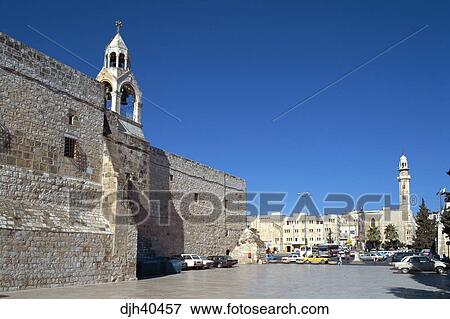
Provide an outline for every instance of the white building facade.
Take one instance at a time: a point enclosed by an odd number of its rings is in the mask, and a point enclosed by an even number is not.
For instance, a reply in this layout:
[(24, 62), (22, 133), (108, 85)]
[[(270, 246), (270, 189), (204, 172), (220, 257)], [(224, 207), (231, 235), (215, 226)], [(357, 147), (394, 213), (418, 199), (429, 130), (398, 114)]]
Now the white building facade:
[(385, 241), (384, 229), (390, 224), (394, 225), (397, 231), (399, 241), (408, 246), (412, 245), (415, 233), (415, 222), (410, 206), (410, 184), (409, 165), (406, 156), (402, 155), (398, 163), (399, 207), (385, 207), (381, 210), (365, 211), (352, 211), (342, 215), (334, 214), (329, 214), (322, 216), (313, 216), (303, 212), (287, 216), (280, 213), (252, 218), (250, 226), (258, 231), (262, 240), (266, 243), (266, 247), (289, 252), (306, 245), (311, 247), (320, 244), (339, 244), (344, 246), (363, 247), (367, 239), (367, 232), (372, 227), (378, 227), (381, 237), (381, 242)]

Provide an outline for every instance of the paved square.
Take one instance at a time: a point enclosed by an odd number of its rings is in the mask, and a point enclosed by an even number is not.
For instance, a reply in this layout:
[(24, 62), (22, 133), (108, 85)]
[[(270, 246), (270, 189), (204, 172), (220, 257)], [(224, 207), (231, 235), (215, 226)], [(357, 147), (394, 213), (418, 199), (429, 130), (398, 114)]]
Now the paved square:
[(113, 283), (84, 286), (29, 290), (13, 292), (3, 292), (1, 297), (22, 298), (450, 298), (450, 276), (432, 273), (412, 274), (405, 275), (397, 273), (388, 266), (354, 265), (333, 266), (327, 265), (267, 264), (269, 265), (243, 265), (230, 269), (218, 269), (194, 271), (186, 271), (176, 275), (129, 282)]

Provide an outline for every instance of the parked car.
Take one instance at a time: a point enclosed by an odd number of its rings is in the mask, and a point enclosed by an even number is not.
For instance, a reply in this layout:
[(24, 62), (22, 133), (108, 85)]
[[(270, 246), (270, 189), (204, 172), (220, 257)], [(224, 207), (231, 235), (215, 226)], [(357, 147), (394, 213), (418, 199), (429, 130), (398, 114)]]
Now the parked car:
[(412, 252), (396, 252), (392, 257), (391, 263), (400, 262), (404, 257), (408, 256), (412, 256), (416, 254)]
[(213, 261), (209, 259), (205, 256), (200, 256), (201, 261), (202, 259), (203, 268), (206, 269), (210, 269), (214, 267), (213, 262)]
[(213, 266), (217, 268), (230, 268), (235, 264), (237, 263), (237, 260), (232, 259), (230, 256), (209, 256), (208, 259), (213, 261)]
[(268, 254), (267, 253), (266, 258), (269, 264), (270, 263), (276, 263), (281, 261), (282, 256), (272, 254)]
[(391, 256), (395, 253), (392, 251), (379, 251), (377, 252), (383, 255), (387, 257), (386, 258), (392, 257)]
[(227, 255), (224, 256), (224, 257), (231, 262), (232, 265), (234, 265), (238, 264), (238, 260), (237, 259), (233, 259), (231, 256)]
[(179, 261), (181, 264), (181, 269), (183, 270), (187, 270), (188, 268), (187, 262), (185, 261), (183, 257), (180, 256), (182, 255), (174, 255), (176, 256), (172, 256), (171, 259), (175, 259), (179, 260)]
[(154, 276), (158, 276), (181, 273), (182, 269), (182, 261), (177, 258), (167, 257), (159, 257), (139, 257), (137, 260), (137, 268), (136, 272), (138, 278), (145, 278)]
[(320, 256), (314, 255), (307, 257), (304, 258), (304, 263), (309, 264), (326, 264), (328, 261), (329, 257)]
[(185, 261), (187, 263), (188, 269), (202, 269), (203, 267), (203, 263), (201, 259), (198, 255), (194, 254), (181, 254), (181, 256)]
[(371, 261), (375, 262), (378, 261), (382, 261), (386, 260), (387, 257), (384, 255), (380, 253), (376, 252), (369, 252), (371, 253), (367, 253), (360, 255), (360, 259), (363, 261)]
[(292, 255), (285, 256), (281, 258), (282, 262), (284, 263), (288, 263), (295, 262), (300, 259), (302, 259), (304, 258), (297, 254), (290, 254)]
[(333, 256), (335, 257), (330, 257), (327, 262), (330, 265), (337, 265), (339, 262), (339, 257)]
[(432, 249), (422, 249), (420, 252), (420, 254), (431, 258), (432, 253), (431, 250)]
[(311, 256), (312, 254), (312, 247), (306, 246), (307, 247), (303, 246), (294, 251), (294, 253), (299, 255), (303, 257)]
[(412, 255), (414, 256), (409, 256), (405, 258), (400, 262), (396, 263), (395, 266), (400, 272), (405, 274), (414, 271), (434, 271), (439, 274), (443, 274), (448, 268), (448, 265), (443, 262), (431, 259), (426, 256), (418, 255)]

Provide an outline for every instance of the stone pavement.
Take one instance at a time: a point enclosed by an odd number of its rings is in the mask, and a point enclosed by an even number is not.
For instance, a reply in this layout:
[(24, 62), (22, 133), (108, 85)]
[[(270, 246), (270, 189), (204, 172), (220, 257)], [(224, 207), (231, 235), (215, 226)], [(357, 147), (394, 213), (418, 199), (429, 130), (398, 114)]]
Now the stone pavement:
[(91, 285), (86, 286), (40, 289), (1, 293), (1, 297), (22, 298), (450, 298), (450, 276), (430, 273), (402, 275), (393, 270), (389, 266), (347, 265), (340, 266), (322, 265), (268, 264), (266, 265), (243, 265), (230, 269), (219, 269), (192, 271), (185, 271), (180, 274), (137, 281)]

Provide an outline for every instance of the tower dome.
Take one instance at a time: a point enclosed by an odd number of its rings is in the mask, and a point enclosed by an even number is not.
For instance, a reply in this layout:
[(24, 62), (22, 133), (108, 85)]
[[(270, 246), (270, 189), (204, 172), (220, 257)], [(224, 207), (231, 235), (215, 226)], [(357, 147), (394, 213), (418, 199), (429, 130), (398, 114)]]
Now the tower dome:
[(408, 168), (408, 164), (407, 157), (403, 154), (402, 154), (399, 161), (399, 170), (407, 170)]
[(131, 70), (130, 55), (129, 50), (120, 33), (120, 29), (122, 26), (122, 21), (116, 21), (117, 32), (105, 49), (104, 60), (104, 64), (102, 69), (96, 79), (103, 84), (105, 89), (104, 97), (105, 101), (105, 107), (127, 119), (131, 124), (136, 123), (140, 128), (142, 112), (142, 95), (135, 77)]

